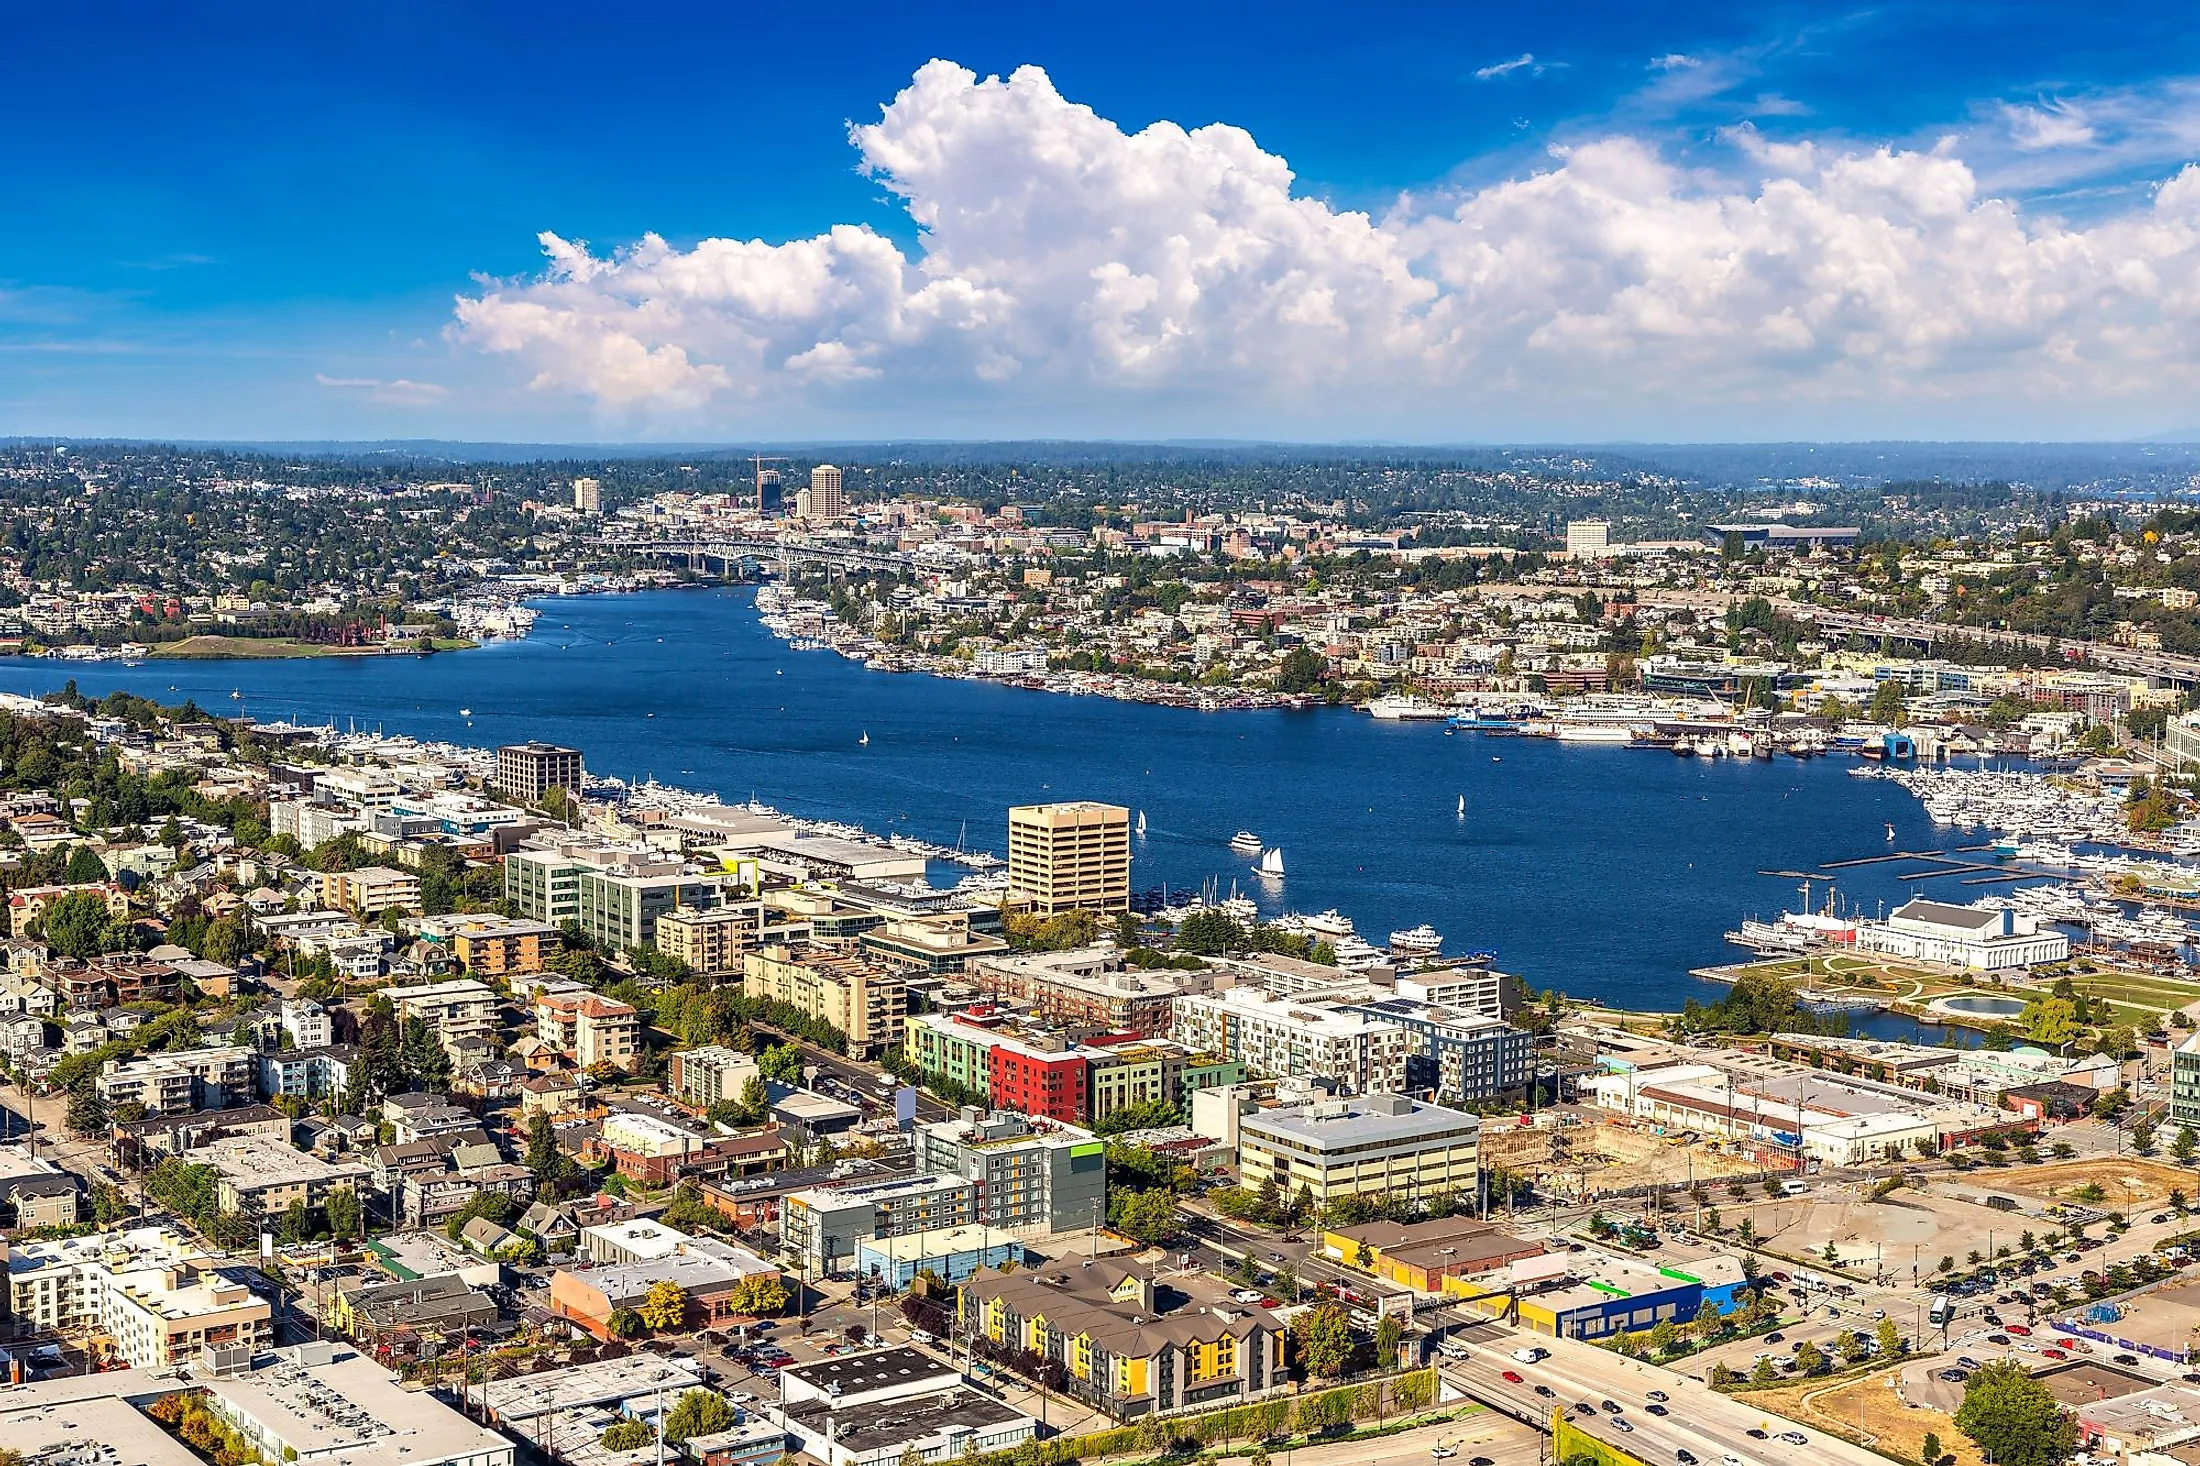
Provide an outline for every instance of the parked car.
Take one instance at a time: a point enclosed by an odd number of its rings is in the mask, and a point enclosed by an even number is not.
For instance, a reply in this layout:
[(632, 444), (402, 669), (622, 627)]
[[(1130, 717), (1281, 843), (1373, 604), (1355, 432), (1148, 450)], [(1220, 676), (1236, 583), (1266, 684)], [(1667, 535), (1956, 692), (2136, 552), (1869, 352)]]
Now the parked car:
[(2119, 1353), (2112, 1356), (2112, 1362), (2121, 1365), (2137, 1365), (2139, 1361), (2137, 1356), (2127, 1353)]

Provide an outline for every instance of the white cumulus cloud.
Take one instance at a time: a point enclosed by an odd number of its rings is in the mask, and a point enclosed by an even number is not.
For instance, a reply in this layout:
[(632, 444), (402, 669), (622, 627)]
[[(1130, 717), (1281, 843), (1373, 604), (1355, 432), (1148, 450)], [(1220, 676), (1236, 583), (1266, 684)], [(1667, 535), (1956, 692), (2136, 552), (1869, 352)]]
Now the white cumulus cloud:
[(1209, 404), (1232, 421), (1344, 423), (1353, 411), (1501, 427), (1520, 404), (1580, 403), (1583, 428), (1621, 402), (1640, 412), (1736, 412), (1740, 404), (1991, 404), (2006, 412), (2188, 394), (2200, 369), (2200, 168), (2177, 172), (2140, 208), (2078, 228), (1986, 191), (1953, 142), (1923, 149), (1770, 141), (1744, 122), (1728, 130), (1730, 169), (1685, 168), (1639, 138), (1612, 135), (1557, 151), (1527, 175), (1444, 197), (1403, 197), (1377, 217), (1299, 193), (1290, 166), (1235, 126), (1118, 128), (1028, 66), (1001, 80), (934, 60), (852, 140), (865, 170), (902, 203), (921, 232), (915, 254), (858, 225), (780, 244), (718, 237), (681, 250), (654, 236), (605, 252), (545, 233), (548, 268), (538, 278), (492, 282), (457, 303), (452, 339), (520, 362), (536, 387), (623, 411), (690, 417), (741, 408), (985, 405), (1013, 416), (1072, 404)]

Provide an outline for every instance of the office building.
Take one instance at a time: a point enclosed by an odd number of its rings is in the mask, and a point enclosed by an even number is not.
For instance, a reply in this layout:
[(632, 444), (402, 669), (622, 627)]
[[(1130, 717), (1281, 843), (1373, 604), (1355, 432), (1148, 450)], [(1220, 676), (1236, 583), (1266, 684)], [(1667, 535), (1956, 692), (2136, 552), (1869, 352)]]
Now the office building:
[(1610, 525), (1607, 520), (1568, 521), (1565, 528), (1565, 546), (1569, 559), (1595, 559), (1604, 557), (1608, 552), (1610, 545), (1609, 535)]
[(1008, 903), (1046, 917), (1081, 908), (1105, 913), (1128, 910), (1130, 891), (1129, 811), (1124, 807), (1084, 801), (1013, 807), (1009, 812)]
[(977, 1223), (1027, 1233), (1076, 1230), (1106, 1217), (1105, 1144), (1087, 1130), (998, 1111), (987, 1113), (966, 1106), (959, 1118), (920, 1126), (916, 1130), (917, 1165), (923, 1170), (961, 1177), (977, 1184)]
[(2191, 1126), (2200, 1131), (2200, 1033), (2196, 1033), (2177, 1045), (2172, 1053), (2171, 1121), (2178, 1126)]
[(831, 464), (820, 464), (811, 469), (805, 518), (827, 521), (840, 519), (844, 512), (842, 470)]
[(497, 749), (494, 784), (498, 792), (528, 804), (541, 804), (551, 788), (561, 788), (577, 796), (585, 786), (583, 756), (578, 750), (534, 740), (519, 744), (502, 746)]
[(776, 944), (748, 954), (743, 960), (746, 994), (753, 999), (784, 1002), (828, 1024), (846, 1036), (849, 1056), (862, 1059), (900, 1042), (908, 1003), (904, 977), (879, 965), (815, 947), (795, 948)]
[(1184, 995), (1175, 1000), (1171, 1039), (1187, 1048), (1240, 1062), (1252, 1076), (1330, 1080), (1352, 1093), (1401, 1093), (1406, 1087), (1407, 1036), (1400, 1024), (1356, 1013), (1274, 998), (1248, 987), (1235, 987), (1217, 993)]
[(1439, 1210), (1479, 1195), (1479, 1119), (1473, 1115), (1415, 1101), (1403, 1095), (1386, 1093), (1282, 1107), (1246, 1115), (1238, 1121), (1241, 1184), (1256, 1190), (1272, 1181), (1284, 1196), (1308, 1191), (1317, 1207), (1351, 1196), (1386, 1197)]
[(577, 477), (572, 484), (573, 508), (578, 514), (595, 515), (601, 513), (602, 501), (600, 480), (590, 477)]
[(142, 1370), (196, 1362), (205, 1349), (261, 1348), (273, 1341), (270, 1305), (241, 1281), (217, 1269), (215, 1259), (181, 1234), (159, 1226), (13, 1245), (7, 1258), (11, 1336), (103, 1335), (112, 1341), (111, 1356)]

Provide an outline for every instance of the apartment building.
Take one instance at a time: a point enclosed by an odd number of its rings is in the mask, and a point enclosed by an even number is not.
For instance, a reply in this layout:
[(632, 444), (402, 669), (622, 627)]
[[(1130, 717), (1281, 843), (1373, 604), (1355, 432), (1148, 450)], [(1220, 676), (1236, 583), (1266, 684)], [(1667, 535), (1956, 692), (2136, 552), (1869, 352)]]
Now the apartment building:
[(1153, 1037), (1166, 1037), (1171, 1027), (1175, 997), (1211, 992), (1215, 983), (1210, 972), (1136, 971), (1125, 968), (1120, 950), (1108, 945), (1060, 952), (991, 956), (970, 961), (967, 970), (971, 984), (987, 994), (1029, 1003), (1040, 1017), (1062, 1024), (1074, 1024)]
[(974, 1223), (979, 1212), (977, 1183), (965, 1177), (919, 1173), (842, 1186), (815, 1187), (794, 1191), (780, 1198), (778, 1215), (781, 1244), (803, 1259), (807, 1268), (821, 1277), (851, 1265), (859, 1243)]
[(1175, 1000), (1171, 1039), (1187, 1048), (1238, 1061), (1254, 1076), (1330, 1079), (1353, 1093), (1401, 1093), (1406, 1087), (1407, 1034), (1400, 1025), (1358, 1013), (1338, 1011), (1271, 997), (1250, 988), (1236, 987), (1218, 993), (1185, 995)]
[(293, 1045), (300, 1050), (326, 1047), (335, 1041), (334, 1020), (322, 1004), (312, 998), (290, 998), (282, 1001), (278, 1011), (281, 1030), (289, 1036)]
[(272, 1343), (271, 1308), (244, 1283), (216, 1269), (216, 1260), (182, 1234), (161, 1226), (13, 1245), (7, 1258), (11, 1337), (67, 1335), (106, 1339), (110, 1355), (138, 1369), (159, 1369), (196, 1361), (208, 1348), (264, 1348)]
[(371, 920), (386, 910), (417, 912), (421, 904), (420, 879), (412, 873), (382, 866), (365, 866), (353, 870), (324, 873), (320, 880), (320, 899), (323, 906), (344, 911), (363, 921)]
[(246, 1106), (255, 1102), (257, 1072), (253, 1051), (238, 1045), (220, 1045), (187, 1050), (166, 1051), (129, 1059), (108, 1059), (96, 1081), (97, 1092), (111, 1113), (118, 1106), (137, 1104), (150, 1116)]
[(976, 1182), (978, 1214), (971, 1220), (1010, 1231), (1041, 1232), (1077, 1229), (1106, 1216), (1105, 1144), (1083, 1128), (1032, 1120), (1023, 1115), (966, 1107), (956, 1119), (920, 1126), (915, 1134), (918, 1169)]
[(1478, 1103), (1526, 1089), (1534, 1070), (1534, 1037), (1499, 1020), (1400, 998), (1353, 1005), (1347, 1011), (1403, 1028), (1408, 1041), (1405, 1092), (1428, 1095), (1441, 1103)]
[(77, 884), (18, 888), (8, 894), (9, 936), (20, 939), (29, 936), (33, 925), (42, 922), (47, 909), (55, 902), (68, 896), (83, 893), (96, 894), (104, 903), (110, 917), (120, 919), (128, 916), (128, 897), (122, 886), (115, 882), (92, 882)]
[(582, 1070), (601, 1064), (629, 1073), (638, 1065), (641, 1052), (641, 1022), (633, 1005), (587, 992), (542, 992), (535, 999), (536, 1035), (544, 1044), (568, 1057)]
[(750, 998), (786, 1003), (833, 1026), (847, 1037), (849, 1056), (864, 1059), (900, 1041), (908, 1003), (906, 985), (901, 975), (857, 959), (815, 947), (797, 948), (776, 944), (748, 954), (743, 961), (745, 989)]
[(670, 1057), (666, 1093), (697, 1110), (705, 1110), (722, 1101), (738, 1101), (749, 1080), (762, 1077), (756, 1060), (751, 1054), (715, 1045), (674, 1052)]
[(561, 788), (577, 794), (584, 788), (585, 779), (582, 753), (577, 750), (539, 741), (521, 743), (497, 748), (494, 786), (498, 792), (529, 804), (541, 804), (551, 788)]
[(1085, 1123), (1096, 1124), (1122, 1108), (1153, 1102), (1169, 1103), (1188, 1114), (1192, 1095), (1204, 1089), (1243, 1083), (1247, 1073), (1243, 1063), (1197, 1054), (1164, 1039), (1117, 1043), (1096, 1039), (1084, 1045), (1089, 1061)]
[(1387, 1093), (1284, 1107), (1243, 1115), (1238, 1122), (1240, 1183), (1257, 1190), (1272, 1180), (1283, 1194), (1294, 1196), (1306, 1189), (1317, 1207), (1350, 1196), (1385, 1196), (1442, 1209), (1461, 1197), (1475, 1197), (1479, 1189), (1479, 1117)]
[(435, 1029), (446, 1051), (454, 1051), (467, 1040), (493, 1042), (497, 1035), (497, 1011), (500, 1001), (495, 991), (479, 981), (466, 979), (450, 982), (415, 985), (385, 989), (382, 995), (389, 999), (399, 1018), (416, 1017)]
[(1285, 1366), (1287, 1327), (1264, 1308), (1215, 1303), (1200, 1304), (1157, 1285), (1146, 1267), (1106, 1260), (1049, 1264), (1006, 1274), (983, 1270), (964, 1283), (957, 1302), (963, 1326), (1011, 1352), (1030, 1352), (1061, 1365), (1068, 1392), (1123, 1420), (1261, 1397), (1290, 1387)]
[(484, 978), (542, 971), (547, 960), (563, 951), (562, 938), (557, 928), (543, 921), (490, 914), (466, 914), (423, 918), (418, 927), (420, 938), (445, 947), (469, 974)]
[(303, 850), (309, 851), (344, 834), (365, 831), (371, 817), (346, 806), (310, 799), (271, 800), (269, 804), (269, 827), (272, 835), (287, 835), (297, 840)]
[(655, 938), (657, 950), (680, 961), (697, 972), (710, 974), (740, 972), (745, 955), (763, 943), (765, 904), (760, 900), (736, 900), (705, 911), (680, 906), (657, 917)]
[(1077, 909), (1111, 912), (1128, 910), (1130, 893), (1129, 811), (1124, 807), (1085, 801), (1013, 807), (1008, 814), (1008, 903), (1046, 917)]
[(208, 1166), (215, 1172), (217, 1197), (223, 1211), (252, 1211), (269, 1218), (279, 1218), (293, 1203), (318, 1208), (338, 1189), (349, 1189), (363, 1197), (368, 1185), (369, 1168), (357, 1162), (324, 1160), (275, 1137), (259, 1134), (223, 1136), (182, 1153), (187, 1164)]

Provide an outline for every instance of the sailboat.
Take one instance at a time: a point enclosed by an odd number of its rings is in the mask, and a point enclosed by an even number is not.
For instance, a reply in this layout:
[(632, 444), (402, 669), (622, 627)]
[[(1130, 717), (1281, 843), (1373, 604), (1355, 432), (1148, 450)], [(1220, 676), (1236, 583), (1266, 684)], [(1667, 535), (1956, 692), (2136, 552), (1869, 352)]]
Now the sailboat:
[(867, 746), (869, 742), (868, 732), (866, 730), (861, 733), (858, 741), (861, 746)]
[(1463, 794), (1458, 796), (1457, 807), (1457, 813), (1458, 817), (1463, 818), (1466, 812), (1466, 802)]
[(1265, 879), (1282, 879), (1285, 873), (1283, 857), (1280, 847), (1265, 850), (1256, 867), (1256, 874)]
[(470, 708), (462, 707), (459, 711), (460, 717), (472, 717), (472, 711)]
[(1142, 810), (1137, 814), (1136, 829), (1137, 835), (1142, 838), (1146, 836), (1148, 827), (1146, 813)]

